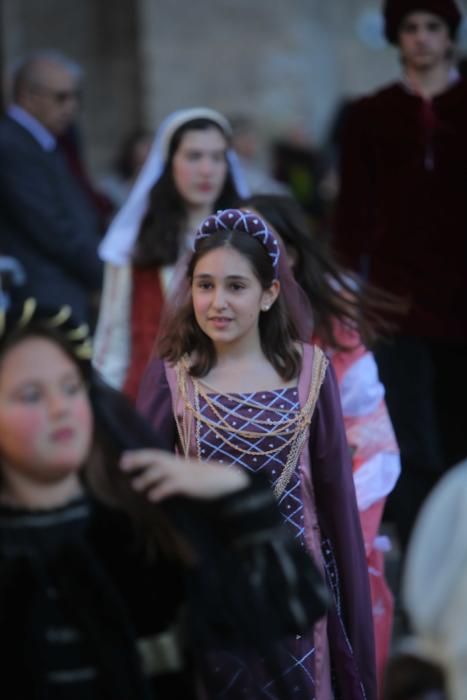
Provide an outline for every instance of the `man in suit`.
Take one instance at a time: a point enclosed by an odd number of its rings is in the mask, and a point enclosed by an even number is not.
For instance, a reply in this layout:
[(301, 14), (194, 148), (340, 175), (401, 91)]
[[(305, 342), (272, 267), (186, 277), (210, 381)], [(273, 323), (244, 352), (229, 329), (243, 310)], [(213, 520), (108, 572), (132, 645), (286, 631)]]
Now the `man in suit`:
[(73, 307), (73, 312), (83, 321), (89, 320), (89, 300), (101, 287), (101, 265), (97, 255), (98, 227), (94, 207), (57, 149), (57, 138), (66, 131), (75, 117), (78, 105), (81, 74), (79, 67), (58, 53), (42, 52), (30, 56), (19, 64), (13, 74), (11, 86), (13, 102), (0, 122), (0, 235), (2, 252), (18, 259), (24, 267), (27, 279), (24, 291), (46, 306), (62, 302)]

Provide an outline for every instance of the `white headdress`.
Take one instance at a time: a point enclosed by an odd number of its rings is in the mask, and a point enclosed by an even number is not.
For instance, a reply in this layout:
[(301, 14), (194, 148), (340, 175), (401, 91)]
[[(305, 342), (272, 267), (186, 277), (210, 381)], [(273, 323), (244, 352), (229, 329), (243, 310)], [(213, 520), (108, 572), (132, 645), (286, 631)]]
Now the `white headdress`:
[[(150, 190), (161, 176), (167, 159), (170, 143), (174, 134), (182, 125), (197, 119), (207, 119), (217, 124), (228, 139), (231, 135), (231, 127), (227, 119), (217, 111), (207, 108), (200, 107), (175, 111), (161, 123), (146, 161), (132, 189), (126, 202), (114, 218), (99, 247), (99, 255), (104, 261), (119, 265), (123, 265), (127, 263), (140, 229), (141, 222), (147, 210), (149, 194)], [(245, 197), (249, 195), (247, 187), (242, 177), (235, 153), (230, 148), (227, 152), (227, 158), (236, 189), (240, 197)]]
[(467, 473), (467, 460), (446, 475), (428, 498), (417, 521), (408, 552), (403, 587), (403, 598), (415, 632), (411, 651), (440, 665), (445, 672), (451, 700), (464, 700), (467, 696)]

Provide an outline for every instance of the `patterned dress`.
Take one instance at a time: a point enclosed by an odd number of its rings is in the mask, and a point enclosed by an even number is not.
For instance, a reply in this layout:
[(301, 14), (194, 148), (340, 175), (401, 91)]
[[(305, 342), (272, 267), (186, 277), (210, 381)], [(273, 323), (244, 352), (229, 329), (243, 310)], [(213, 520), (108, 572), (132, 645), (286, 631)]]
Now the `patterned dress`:
[[(279, 425), (300, 409), (297, 388), (283, 388), (278, 390), (245, 394), (211, 394), (209, 398), (216, 410), (233, 428), (263, 433), (262, 437), (246, 442), (245, 438), (232, 434), (228, 444), (208, 425), (200, 421), (197, 425), (197, 435), (198, 451), (202, 458), (236, 465), (250, 471), (263, 474), (274, 486), (281, 474), (290, 449), (283, 437), (270, 435), (271, 427)], [(276, 700), (283, 697), (282, 690), (285, 685), (289, 698), (315, 698), (315, 648), (312, 630), (308, 635), (289, 640), (278, 652), (278, 657), (283, 685), (274, 683), (258, 659), (253, 666), (255, 673), (251, 673), (251, 659), (247, 660), (244, 654), (215, 653), (209, 660), (209, 680), (212, 685), (208, 689), (223, 698), (265, 698)], [(295, 469), (285, 491), (279, 499), (279, 509), (294, 536), (305, 546), (304, 529), (304, 513), (299, 470)], [(200, 396), (199, 408), (202, 415), (214, 422), (216, 416), (211, 406)], [(237, 445), (248, 453), (238, 451), (231, 445)]]
[[(292, 533), (314, 558), (324, 573), (321, 551), (321, 538), (315, 517), (311, 519), (304, 506), (303, 481), (303, 466), (309, 474), (308, 460), (303, 458), (311, 421), (328, 363), (322, 352), (316, 349), (316, 362), (310, 362), (297, 387), (250, 393), (213, 393), (208, 386), (189, 377), (184, 361), (178, 367), (177, 389), (185, 406), (189, 403), (194, 409), (195, 421), (181, 409), (183, 416), (178, 422), (180, 440), (183, 452), (194, 454), (204, 460), (214, 460), (261, 474), (269, 480), (278, 499), (279, 510)], [(263, 698), (271, 700), (298, 698), (325, 700), (332, 698), (329, 657), (325, 619), (321, 620), (308, 634), (285, 640), (275, 650), (274, 669), (264, 668), (259, 654), (251, 655), (242, 650), (210, 654), (205, 661), (203, 679), (209, 698)]]
[[(141, 387), (137, 406), (165, 439), (167, 446), (176, 446), (185, 454), (236, 465), (263, 474), (271, 482), (281, 512), (288, 526), (325, 574), (336, 603), (305, 637), (284, 640), (276, 652), (273, 667), (264, 668), (259, 651), (255, 654), (234, 648), (212, 652), (205, 665), (203, 699), (223, 698), (227, 700), (251, 699), (342, 700), (376, 700), (373, 635), (368, 574), (348, 450), (335, 376), (318, 348), (304, 344), (302, 366), (297, 387), (250, 393), (221, 393), (194, 379), (183, 361), (173, 365), (156, 358), (148, 366)], [(288, 420), (292, 429), (288, 437), (281, 428)]]
[[(260, 439), (251, 440), (232, 434), (230, 442), (248, 453), (237, 451), (223, 440), (209, 425), (199, 422), (198, 427), (199, 452), (202, 459), (211, 460), (238, 466), (252, 472), (264, 474), (274, 487), (287, 460), (289, 450), (284, 437), (270, 434), (271, 426), (277, 427), (289, 419), (292, 413), (298, 412), (300, 408), (297, 388), (283, 388), (272, 391), (243, 394), (211, 394), (210, 399), (217, 409), (234, 429), (265, 433)], [(303, 504), (301, 498), (299, 472), (295, 470), (285, 492), (281, 496), (278, 504), (281, 512), (294, 534), (304, 544), (304, 523)], [(204, 399), (200, 396), (200, 412), (214, 423), (216, 417), (213, 411)], [(268, 450), (272, 453), (264, 455)]]

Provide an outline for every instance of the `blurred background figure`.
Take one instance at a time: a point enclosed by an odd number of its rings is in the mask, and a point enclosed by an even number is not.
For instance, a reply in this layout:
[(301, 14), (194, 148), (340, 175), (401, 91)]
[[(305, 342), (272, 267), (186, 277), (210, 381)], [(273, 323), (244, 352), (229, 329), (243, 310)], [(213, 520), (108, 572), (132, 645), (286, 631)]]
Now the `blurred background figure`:
[(275, 140), (272, 146), (273, 173), (276, 178), (287, 187), (288, 191), (299, 203), (306, 215), (311, 229), (316, 232), (320, 228), (324, 213), (324, 203), (320, 188), (321, 180), (325, 173), (323, 157), (320, 149), (316, 148), (308, 131), (302, 124), (295, 124), (287, 129), (283, 136)]
[(193, 108), (172, 113), (162, 124), (157, 133), (150, 153), (125, 204), (112, 223), (100, 247), (100, 254), (106, 265), (103, 299), (96, 333), (94, 363), (109, 383), (116, 388), (123, 388), (130, 397), (135, 398), (141, 377), (150, 357), (158, 331), (166, 292), (171, 284), (175, 263), (190, 247), (198, 224), (214, 210), (231, 207), (239, 195), (247, 191), (230, 148), (231, 128), (224, 116), (209, 108)]
[(336, 107), (335, 111), (330, 121), (328, 130), (322, 150), (322, 174), (319, 184), (319, 194), (322, 201), (322, 215), (320, 220), (319, 231), (328, 237), (334, 226), (335, 213), (340, 187), (340, 157), (343, 129), (346, 117), (351, 100), (343, 97)]
[(400, 652), (393, 660), (388, 670), (386, 700), (406, 700), (435, 698), (439, 700), (464, 700), (467, 696), (467, 636), (465, 623), (467, 608), (467, 461), (464, 461), (442, 479), (428, 498), (419, 515), (408, 547), (403, 583), (403, 598), (412, 628), (412, 636), (402, 642)]
[(72, 174), (64, 158), (57, 148), (57, 139), (68, 129), (75, 118), (79, 103), (81, 84), (81, 69), (63, 55), (53, 52), (40, 52), (27, 57), (16, 65), (11, 78), (12, 101), (0, 123), (0, 233), (2, 252), (18, 259), (26, 273), (25, 294), (35, 296), (41, 304), (60, 303), (72, 305), (79, 320), (90, 320), (91, 314), (89, 303), (93, 294), (100, 291), (102, 267), (97, 255), (98, 227), (96, 213), (86, 193)]
[(338, 265), (322, 239), (311, 233), (305, 217), (298, 203), (292, 197), (259, 195), (244, 201), (243, 206), (259, 213), (280, 236), (284, 244), (297, 281), (308, 297), (314, 317), (314, 341), (326, 350), (336, 373), (348, 444), (352, 457), (352, 466), (370, 579), (377, 663), (378, 682), (381, 688), (383, 675), (389, 652), (393, 625), (393, 597), (385, 578), (384, 565), (384, 551), (388, 549), (387, 539), (380, 536), (381, 519), (386, 498), (394, 487), (400, 473), (399, 451), (384, 399), (384, 388), (379, 379), (376, 364), (372, 353), (365, 344), (371, 345), (376, 336), (376, 326), (371, 317), (378, 308), (376, 298)]
[(384, 700), (449, 700), (446, 691), (446, 685), (443, 672), (440, 667), (416, 652), (409, 641), (407, 645), (401, 644), (399, 650), (395, 652), (388, 662), (386, 673)]
[(124, 203), (149, 153), (154, 136), (147, 130), (142, 128), (136, 128), (124, 137), (120, 145), (113, 164), (112, 171), (103, 177), (98, 184), (99, 190), (109, 198), (115, 210), (119, 209)]
[(269, 158), (263, 142), (263, 136), (253, 118), (241, 114), (228, 117), (232, 128), (232, 147), (238, 157), (244, 179), (251, 194), (287, 194), (289, 190), (287, 186), (273, 178), (269, 173), (270, 167)]
[(97, 188), (88, 170), (84, 150), (82, 133), (79, 125), (75, 120), (64, 133), (60, 134), (57, 140), (57, 146), (67, 163), (72, 174), (79, 184), (82, 190), (86, 193), (89, 205), (93, 207), (98, 221), (98, 226), (99, 234), (103, 234), (107, 226), (114, 211), (114, 207), (111, 199)]
[(340, 174), (341, 188), (337, 211), (335, 244), (345, 263), (381, 288), (408, 300), (409, 311), (391, 342), (381, 343), (375, 352), (381, 378), (386, 388), (386, 400), (401, 450), (402, 475), (388, 502), (388, 517), (395, 521), (402, 546), (406, 545), (419, 506), (444, 471), (467, 455), (467, 363), (467, 199), (464, 193), (467, 169), (467, 84), (454, 66), (455, 43), (462, 16), (455, 0), (387, 0), (384, 4), (385, 33), (388, 40), (397, 47), (402, 68), (401, 79), (352, 104), (345, 117)]

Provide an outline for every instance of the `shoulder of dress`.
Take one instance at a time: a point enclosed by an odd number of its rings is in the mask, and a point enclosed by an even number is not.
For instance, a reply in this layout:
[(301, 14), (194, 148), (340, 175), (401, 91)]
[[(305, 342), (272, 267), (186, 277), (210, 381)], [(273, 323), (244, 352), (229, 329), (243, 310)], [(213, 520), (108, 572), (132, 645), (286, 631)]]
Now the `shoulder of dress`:
[(328, 356), (327, 352), (317, 343), (306, 343), (302, 342), (300, 345), (303, 359), (305, 360), (309, 358), (314, 361), (318, 359), (322, 360), (323, 358), (327, 360)]

